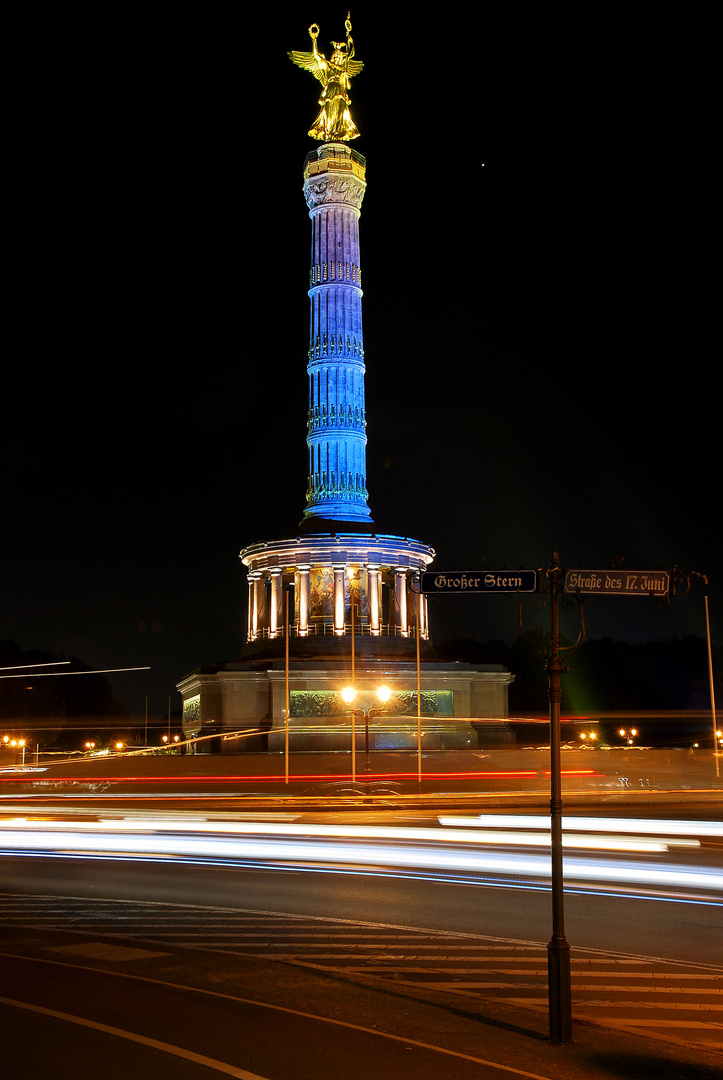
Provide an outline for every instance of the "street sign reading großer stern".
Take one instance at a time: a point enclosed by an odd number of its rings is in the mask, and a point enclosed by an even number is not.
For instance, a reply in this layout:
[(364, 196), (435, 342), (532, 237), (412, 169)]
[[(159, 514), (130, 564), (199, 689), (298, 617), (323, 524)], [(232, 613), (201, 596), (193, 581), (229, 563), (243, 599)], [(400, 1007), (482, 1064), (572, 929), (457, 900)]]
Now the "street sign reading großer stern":
[(636, 596), (667, 596), (669, 589), (669, 573), (665, 571), (592, 570), (568, 570), (565, 577), (564, 591), (568, 593)]
[(503, 570), (435, 572), (424, 572), (421, 576), (421, 593), (461, 594), (466, 593), (530, 593), (536, 591), (537, 575), (536, 570)]

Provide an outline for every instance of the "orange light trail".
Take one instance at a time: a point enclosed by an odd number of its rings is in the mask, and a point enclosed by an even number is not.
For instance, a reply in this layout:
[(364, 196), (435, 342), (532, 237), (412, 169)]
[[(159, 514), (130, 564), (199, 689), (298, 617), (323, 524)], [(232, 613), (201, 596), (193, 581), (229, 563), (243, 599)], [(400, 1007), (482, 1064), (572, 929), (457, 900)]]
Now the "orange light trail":
[[(284, 774), (268, 774), (245, 776), (236, 775), (154, 776), (89, 776), (85, 775), (42, 777), (34, 773), (27, 773), (19, 776), (0, 776), (0, 783), (11, 783), (54, 784), (61, 783), (84, 784), (90, 783), (135, 784), (175, 784), (198, 783), (218, 784), (264, 782), (284, 782)], [(445, 779), (533, 779), (550, 777), (549, 771), (525, 770), (510, 770), (494, 772), (428, 772), (424, 778), (428, 780)], [(411, 772), (359, 773), (356, 778), (360, 783), (390, 780), (417, 780), (419, 774)], [(292, 774), (290, 779), (299, 782), (322, 781), (348, 781), (351, 775), (346, 772), (329, 774)], [(562, 776), (605, 776), (591, 769), (579, 770), (562, 770)]]

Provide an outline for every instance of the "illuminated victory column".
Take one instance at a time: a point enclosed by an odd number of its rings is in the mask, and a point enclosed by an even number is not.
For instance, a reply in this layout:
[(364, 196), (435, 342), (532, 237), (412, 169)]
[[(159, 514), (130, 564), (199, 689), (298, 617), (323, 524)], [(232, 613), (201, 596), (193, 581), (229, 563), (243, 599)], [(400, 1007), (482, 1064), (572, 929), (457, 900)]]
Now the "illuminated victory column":
[[(364, 358), (359, 221), (366, 185), (366, 161), (347, 144), (359, 134), (350, 114), (349, 81), (361, 72), (347, 17), (345, 42), (334, 42), (329, 61), (317, 48), (318, 25), (310, 26), (311, 52), (289, 52), (290, 59), (321, 83), (320, 110), (309, 135), (320, 144), (306, 156), (303, 190), (311, 221), (310, 314), (307, 368), (309, 381), (307, 503), (296, 536), (249, 545), (240, 552), (248, 573), (248, 626), (246, 643), (238, 660), (197, 669), (177, 685), (183, 697), (183, 726), (186, 736), (213, 736), (234, 732), (216, 748), (223, 750), (277, 750), (286, 744), (297, 750), (349, 749), (349, 711), (341, 692), (352, 674), (362, 704), (373, 705), (372, 692), (382, 680), (391, 694), (383, 716), (372, 723), (369, 738), (372, 749), (416, 747), (419, 709), (424, 713), (424, 747), (460, 750), (479, 745), (474, 719), (507, 716), (507, 688), (512, 677), (500, 667), (437, 663), (429, 638), (426, 598), (419, 591), (419, 577), (436, 556), (432, 548), (416, 540), (376, 531), (367, 502)], [(508, 741), (509, 732), (505, 724), (486, 722), (485, 731), (496, 730), (495, 741)], [(241, 730), (252, 736), (245, 742), (234, 741)], [(284, 733), (287, 715), (293, 722)]]
[[(366, 160), (347, 144), (359, 134), (350, 114), (349, 85), (364, 65), (355, 58), (350, 19), (346, 20), (346, 42), (334, 42), (330, 60), (317, 50), (318, 25), (309, 27), (313, 51), (288, 53), (294, 63), (309, 72), (321, 83), (320, 112), (308, 135), (322, 143), (305, 160), (303, 191), (311, 220), (310, 319), (308, 360), (309, 398), (307, 433), (308, 461), (307, 505), (295, 539), (251, 545), (240, 554), (249, 571), (248, 645), (263, 651), (261, 643), (284, 637), (283, 590), (291, 588), (294, 609), (289, 613), (290, 634), (295, 640), (294, 651), (299, 652), (298, 638), (344, 638), (354, 632), (378, 638), (403, 639), (378, 645), (376, 651), (400, 653), (415, 635), (418, 620), (421, 640), (428, 641), (426, 599), (414, 591), (419, 575), (435, 557), (432, 549), (414, 540), (373, 532), (366, 480), (366, 429), (359, 222), (366, 185)], [(334, 648), (317, 644), (316, 652)]]

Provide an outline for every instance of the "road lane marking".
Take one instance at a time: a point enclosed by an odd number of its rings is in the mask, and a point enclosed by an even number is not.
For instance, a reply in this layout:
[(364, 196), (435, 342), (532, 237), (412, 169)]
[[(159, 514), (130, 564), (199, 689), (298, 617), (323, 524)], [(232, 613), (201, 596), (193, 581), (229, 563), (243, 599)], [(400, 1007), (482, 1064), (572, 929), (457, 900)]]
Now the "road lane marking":
[(21, 1009), (88, 1028), (146, 1046), (190, 1061), (239, 1080), (269, 1080), (258, 1075), (231, 1065), (155, 1039), (150, 1038), (122, 1029), (100, 1023), (72, 1014), (62, 1012), (18, 1000), (0, 997), (0, 1004)]

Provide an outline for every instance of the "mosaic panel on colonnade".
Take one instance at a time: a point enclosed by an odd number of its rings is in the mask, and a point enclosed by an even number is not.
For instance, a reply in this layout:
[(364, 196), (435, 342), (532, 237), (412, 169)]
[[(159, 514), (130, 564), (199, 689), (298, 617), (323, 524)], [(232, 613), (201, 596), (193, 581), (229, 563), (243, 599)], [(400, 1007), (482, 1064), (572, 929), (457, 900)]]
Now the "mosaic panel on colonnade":
[[(334, 572), (332, 568), (324, 567), (313, 567), (310, 573), (309, 584), (310, 614), (312, 619), (322, 617), (331, 618), (334, 612)], [(347, 613), (351, 610), (352, 605), (362, 618), (367, 618), (367, 587), (361, 588), (360, 572), (350, 574), (348, 569), (344, 575), (344, 606)], [(299, 599), (297, 594), (295, 602), (297, 621), (299, 617)], [(361, 576), (366, 577), (366, 572), (362, 571)]]

